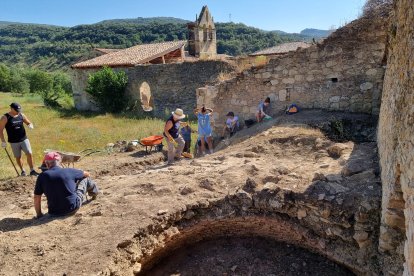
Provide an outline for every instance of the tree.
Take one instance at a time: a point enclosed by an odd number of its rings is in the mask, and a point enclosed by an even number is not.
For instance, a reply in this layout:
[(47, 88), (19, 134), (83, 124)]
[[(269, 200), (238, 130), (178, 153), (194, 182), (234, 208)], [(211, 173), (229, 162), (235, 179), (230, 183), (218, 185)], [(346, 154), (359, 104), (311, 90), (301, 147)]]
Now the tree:
[(10, 91), (14, 93), (20, 93), (24, 94), (29, 92), (30, 90), (30, 86), (29, 82), (23, 75), (21, 71), (22, 70), (14, 69), (16, 68), (10, 70)]
[(4, 64), (0, 64), (0, 91), (9, 92), (10, 92), (10, 81), (11, 77), (9, 68), (5, 65)]
[(88, 93), (91, 95), (102, 110), (113, 113), (118, 113), (122, 111), (126, 108), (127, 102), (127, 98), (125, 94), (126, 87), (128, 82), (128, 79), (124, 71), (115, 72), (110, 67), (106, 67), (93, 74), (89, 75), (86, 91)]

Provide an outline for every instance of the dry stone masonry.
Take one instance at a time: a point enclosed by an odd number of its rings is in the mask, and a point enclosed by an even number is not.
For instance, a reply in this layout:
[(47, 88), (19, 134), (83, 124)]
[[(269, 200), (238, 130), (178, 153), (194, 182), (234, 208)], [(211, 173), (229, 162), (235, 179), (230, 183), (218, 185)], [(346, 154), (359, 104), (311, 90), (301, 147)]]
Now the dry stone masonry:
[[(153, 115), (158, 116), (164, 116), (166, 112), (174, 110), (179, 106), (187, 113), (192, 111), (195, 106), (196, 98), (194, 91), (199, 87), (208, 84), (215, 83), (220, 73), (224, 73), (234, 71), (233, 67), (229, 63), (221, 61), (198, 61), (196, 62), (189, 62), (168, 64), (152, 65), (142, 65), (129, 68), (115, 69), (118, 70), (124, 70), (127, 74), (128, 78), (127, 93), (132, 103), (140, 99), (140, 88), (145, 83), (149, 85), (154, 110)], [(98, 110), (91, 98), (85, 91), (87, 84), (88, 76), (98, 70), (96, 69), (88, 69), (76, 70), (73, 71), (72, 83), (75, 105), (78, 110)], [(141, 104), (137, 101), (137, 108)]]
[(394, 12), (389, 30), (389, 50), (387, 68), (384, 83), (384, 90), (379, 123), (378, 138), (379, 152), (381, 161), (383, 190), (382, 213), (382, 222), (379, 246), (382, 251), (386, 253), (386, 262), (384, 267), (388, 268), (394, 266), (398, 267), (397, 272), (388, 269), (384, 272), (393, 275), (401, 275), (403, 261), (404, 263), (404, 276), (414, 275), (414, 133), (414, 19), (414, 0), (400, 0), (395, 3)]
[(369, 18), (359, 19), (338, 30), (321, 43), (270, 60), (268, 64), (261, 68), (255, 68), (242, 72), (238, 77), (216, 85), (204, 87), (197, 90), (198, 105), (205, 104), (212, 107), (217, 113), (215, 118), (219, 126), (224, 122), (224, 115), (231, 110), (244, 119), (254, 118), (254, 114), (259, 101), (269, 96), (272, 103), (273, 114), (277, 114), (285, 109), (291, 103), (296, 103), (302, 108), (312, 108), (379, 114), (384, 71), (384, 62), (387, 34), (387, 20), (383, 18)]

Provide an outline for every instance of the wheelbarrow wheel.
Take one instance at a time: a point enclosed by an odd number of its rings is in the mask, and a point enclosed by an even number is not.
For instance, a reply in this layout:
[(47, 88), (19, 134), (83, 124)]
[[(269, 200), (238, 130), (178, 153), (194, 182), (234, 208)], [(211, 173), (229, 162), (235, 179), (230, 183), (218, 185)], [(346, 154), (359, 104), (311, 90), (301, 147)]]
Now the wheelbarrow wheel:
[(163, 148), (163, 144), (160, 144), (156, 146), (156, 151), (161, 152)]

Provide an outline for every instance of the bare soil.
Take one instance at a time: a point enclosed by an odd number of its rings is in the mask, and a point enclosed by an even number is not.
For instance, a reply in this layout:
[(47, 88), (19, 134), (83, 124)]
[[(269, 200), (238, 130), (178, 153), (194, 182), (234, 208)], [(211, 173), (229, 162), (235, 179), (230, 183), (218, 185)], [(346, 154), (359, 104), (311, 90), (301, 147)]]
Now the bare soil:
[(258, 275), (291, 276), (295, 275), (312, 276), (316, 275), (325, 276), (346, 276), (354, 274), (340, 266), (320, 256), (291, 245), (262, 238), (223, 238), (214, 240), (201, 242), (191, 247), (181, 248), (178, 252), (174, 252), (154, 269), (146, 273), (146, 275), (160, 276), (165, 275), (178, 275), (182, 276), (193, 275)]
[[(134, 236), (137, 230), (155, 223), (160, 212), (173, 212), (195, 202), (222, 198), (243, 186), (248, 178), (255, 179), (259, 188), (270, 182), (296, 192), (304, 192), (310, 187), (317, 172), (338, 181), (346, 162), (356, 156), (366, 171), (376, 167), (376, 143), (355, 144), (351, 142), (341, 143), (341, 156), (331, 156), (327, 149), (335, 144), (318, 130), (306, 127), (276, 126), (268, 125), (264, 131), (254, 136), (248, 134), (260, 130), (262, 126), (226, 142), (222, 150), (198, 159), (181, 161), (172, 166), (167, 166), (164, 161), (165, 153), (154, 153), (148, 156), (139, 151), (101, 156), (89, 156), (75, 166), (90, 171), (101, 189), (98, 199), (87, 203), (72, 217), (54, 218), (47, 215), (40, 219), (34, 219), (33, 200), (34, 177), (22, 177), (0, 182), (0, 244), (0, 275), (94, 275), (106, 270), (112, 265), (119, 243)], [(178, 253), (177, 259), (167, 260), (166, 265), (157, 267), (159, 275), (174, 274), (191, 275), (349, 275), (346, 271), (327, 260), (297, 248), (258, 239), (231, 239), (204, 243)], [(346, 192), (355, 188), (355, 196), (381, 197), (375, 182), (366, 181), (364, 185), (356, 188), (344, 178), (342, 185), (349, 185)], [(42, 200), (42, 209), (47, 210), (46, 199)]]

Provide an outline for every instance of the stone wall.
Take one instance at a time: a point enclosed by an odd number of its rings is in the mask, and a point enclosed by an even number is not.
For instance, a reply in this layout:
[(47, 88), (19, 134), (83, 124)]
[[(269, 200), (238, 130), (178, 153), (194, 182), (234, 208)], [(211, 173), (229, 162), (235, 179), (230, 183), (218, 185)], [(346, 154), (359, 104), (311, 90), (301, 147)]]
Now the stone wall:
[(320, 44), (275, 58), (261, 68), (255, 68), (244, 71), (235, 78), (229, 80), (213, 86), (204, 87), (197, 89), (198, 105), (204, 103), (215, 110), (216, 126), (221, 127), (225, 119), (225, 114), (229, 111), (233, 111), (243, 119), (253, 118), (259, 101), (267, 97), (271, 98), (273, 115), (280, 113), (291, 103), (296, 103), (302, 108), (316, 108), (330, 110), (337, 110), (375, 114), (379, 113), (384, 71), (384, 60), (387, 36), (387, 18), (370, 17), (357, 20), (338, 30)]
[[(128, 79), (127, 93), (132, 103), (140, 98), (140, 87), (145, 82), (149, 85), (151, 93), (154, 110), (152, 114), (156, 116), (162, 116), (178, 107), (183, 108), (186, 113), (191, 113), (196, 104), (196, 88), (209, 84), (215, 83), (220, 73), (230, 72), (234, 70), (232, 66), (228, 63), (223, 61), (199, 61), (197, 62), (189, 62), (170, 64), (163, 64), (144, 66), (137, 66), (132, 68), (116, 69), (117, 70), (123, 70), (127, 73)], [(97, 110), (96, 106), (85, 90), (89, 74), (96, 72), (97, 69), (80, 70), (76, 69), (73, 72), (72, 85), (74, 93), (75, 106), (79, 110)], [(139, 102), (136, 107), (140, 108)]]
[[(396, 0), (394, 12), (390, 26), (389, 50), (386, 75), (384, 81), (384, 89), (379, 123), (378, 140), (379, 152), (381, 161), (383, 190), (382, 213), (382, 222), (380, 240), (380, 250), (387, 253), (385, 268), (395, 265), (399, 265), (399, 269), (394, 275), (400, 275), (404, 263), (404, 275), (414, 275), (414, 134), (414, 23), (414, 0)], [(390, 271), (386, 270), (385, 274)]]

